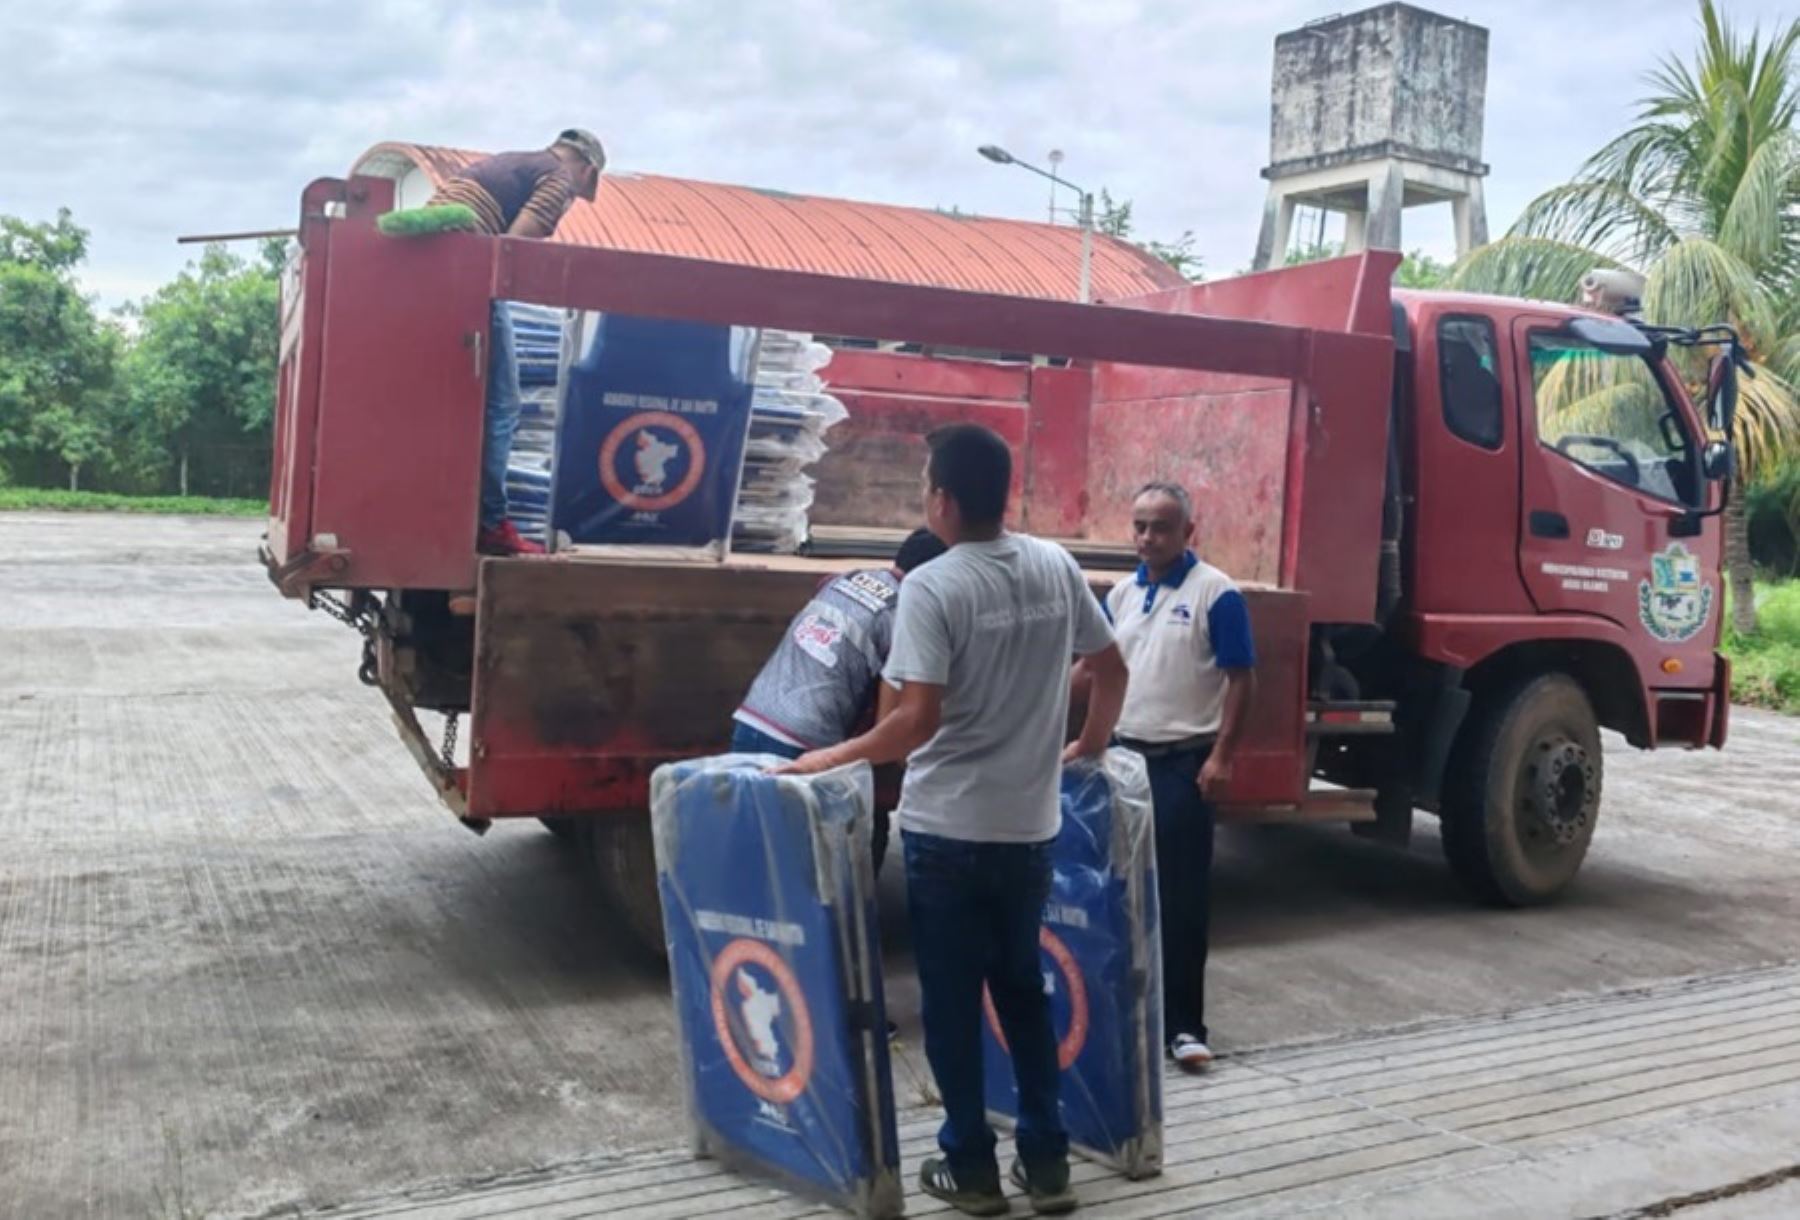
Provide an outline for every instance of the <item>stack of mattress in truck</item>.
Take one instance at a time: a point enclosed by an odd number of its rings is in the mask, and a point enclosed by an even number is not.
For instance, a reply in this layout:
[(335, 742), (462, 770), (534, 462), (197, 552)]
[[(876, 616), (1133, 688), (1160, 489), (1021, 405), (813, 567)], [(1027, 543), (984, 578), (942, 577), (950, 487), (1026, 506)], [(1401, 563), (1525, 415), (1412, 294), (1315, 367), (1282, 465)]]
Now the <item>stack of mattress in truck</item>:
[(540, 543), (545, 543), (555, 442), (562, 340), (565, 327), (565, 311), (556, 308), (509, 302), (522, 399), (521, 418), (511, 454), (506, 481), (510, 515), (523, 536)]
[(732, 545), (736, 550), (792, 553), (807, 541), (814, 490), (814, 479), (804, 472), (826, 454), (825, 432), (848, 414), (840, 401), (827, 393), (821, 371), (831, 358), (830, 349), (807, 334), (765, 329), (761, 334), (754, 377), (755, 389), (744, 467), (734, 515)]

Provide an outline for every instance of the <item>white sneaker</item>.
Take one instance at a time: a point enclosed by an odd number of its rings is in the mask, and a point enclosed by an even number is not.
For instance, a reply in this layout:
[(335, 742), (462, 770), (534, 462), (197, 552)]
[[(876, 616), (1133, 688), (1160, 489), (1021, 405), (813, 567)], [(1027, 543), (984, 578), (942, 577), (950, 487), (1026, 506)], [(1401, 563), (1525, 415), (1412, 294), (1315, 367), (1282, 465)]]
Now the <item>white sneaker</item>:
[(1176, 1034), (1170, 1044), (1170, 1055), (1179, 1067), (1190, 1072), (1198, 1072), (1204, 1070), (1213, 1061), (1213, 1054), (1205, 1043), (1191, 1034)]

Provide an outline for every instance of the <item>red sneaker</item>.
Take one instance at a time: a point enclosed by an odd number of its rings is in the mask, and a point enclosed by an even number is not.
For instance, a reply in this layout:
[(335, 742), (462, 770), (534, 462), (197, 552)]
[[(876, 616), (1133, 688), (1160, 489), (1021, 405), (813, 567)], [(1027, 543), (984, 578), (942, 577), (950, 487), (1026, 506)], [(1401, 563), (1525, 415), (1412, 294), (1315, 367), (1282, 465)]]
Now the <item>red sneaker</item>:
[(501, 556), (542, 555), (546, 553), (545, 547), (522, 536), (513, 522), (508, 519), (498, 526), (482, 528), (478, 534), (477, 547), (482, 554)]

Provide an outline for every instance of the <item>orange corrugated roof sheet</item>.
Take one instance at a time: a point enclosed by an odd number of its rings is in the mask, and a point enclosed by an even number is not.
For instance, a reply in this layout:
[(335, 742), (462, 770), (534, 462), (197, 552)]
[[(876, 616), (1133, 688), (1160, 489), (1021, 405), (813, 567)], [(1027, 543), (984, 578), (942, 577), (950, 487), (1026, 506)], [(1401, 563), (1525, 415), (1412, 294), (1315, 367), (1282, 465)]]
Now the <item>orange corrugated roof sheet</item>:
[[(554, 238), (565, 242), (766, 267), (1022, 296), (1076, 299), (1079, 285), (1080, 235), (1076, 229), (1028, 222), (957, 215), (890, 205), (849, 201), (651, 175), (608, 172), (595, 202), (578, 200), (563, 218)], [(1119, 299), (1181, 284), (1181, 277), (1158, 259), (1127, 243), (1096, 234), (1092, 262), (1093, 297), (1098, 300)], [(396, 178), (402, 164), (417, 165), (437, 184), (483, 153), (391, 142), (377, 145), (359, 159), (355, 172)]]

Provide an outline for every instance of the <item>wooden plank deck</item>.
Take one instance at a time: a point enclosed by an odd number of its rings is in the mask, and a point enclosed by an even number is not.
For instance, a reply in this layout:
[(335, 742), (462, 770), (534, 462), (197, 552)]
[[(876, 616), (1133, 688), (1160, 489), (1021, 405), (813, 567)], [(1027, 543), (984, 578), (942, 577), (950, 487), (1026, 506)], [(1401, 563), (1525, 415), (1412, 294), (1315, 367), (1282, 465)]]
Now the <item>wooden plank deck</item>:
[[(1133, 1183), (1083, 1161), (1074, 1170), (1086, 1214), (1132, 1220), (1198, 1215), (1543, 1216), (1607, 1214), (1786, 1167), (1800, 1147), (1800, 967), (1788, 966), (1336, 1041), (1253, 1052), (1222, 1061), (1204, 1078), (1167, 1077), (1167, 1169), (1159, 1178)], [(795, 1220), (839, 1214), (747, 1181), (677, 1149), (599, 1163), (566, 1166), (468, 1187), (422, 1191), (323, 1214), (344, 1220), (576, 1220), (581, 1217), (656, 1220), (728, 1214), (741, 1220)], [(919, 1160), (932, 1151), (936, 1117), (921, 1107), (901, 1114), (909, 1216), (939, 1216), (947, 1210), (912, 1187)]]

